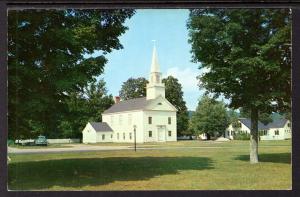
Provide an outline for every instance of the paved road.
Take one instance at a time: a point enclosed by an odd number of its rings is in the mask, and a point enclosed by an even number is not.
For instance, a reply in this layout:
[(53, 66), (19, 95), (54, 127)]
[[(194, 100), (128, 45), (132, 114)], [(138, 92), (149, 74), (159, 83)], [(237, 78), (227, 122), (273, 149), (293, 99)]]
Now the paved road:
[[(52, 153), (73, 152), (80, 152), (101, 151), (122, 150), (132, 150), (135, 148), (132, 146), (102, 146), (96, 145), (72, 144), (71, 147), (53, 148), (28, 148), (24, 149), (18, 148), (8, 147), (8, 153), (19, 154), (23, 154), (42, 153)], [(160, 146), (156, 147), (155, 145), (146, 145), (148, 146), (137, 147), (138, 150), (143, 150), (147, 149), (148, 150), (179, 149), (205, 149), (226, 148), (230, 148), (228, 147), (215, 147), (209, 146), (211, 147), (203, 146), (188, 146), (184, 147), (180, 146), (158, 147)]]

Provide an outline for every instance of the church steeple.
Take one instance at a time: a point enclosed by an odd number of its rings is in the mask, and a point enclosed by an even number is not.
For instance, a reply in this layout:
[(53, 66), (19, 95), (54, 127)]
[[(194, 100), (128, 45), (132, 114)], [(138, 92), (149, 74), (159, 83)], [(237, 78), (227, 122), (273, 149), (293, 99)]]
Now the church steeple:
[(153, 48), (152, 59), (151, 68), (151, 72), (160, 72), (160, 66), (159, 66), (157, 54), (155, 44)]
[(147, 90), (146, 95), (147, 99), (154, 99), (159, 96), (165, 97), (165, 87), (161, 80), (162, 80), (161, 77), (162, 75), (160, 71), (160, 66), (158, 62), (157, 51), (156, 53), (156, 48), (154, 45), (153, 49), (151, 67), (149, 79), (149, 83), (147, 85)]

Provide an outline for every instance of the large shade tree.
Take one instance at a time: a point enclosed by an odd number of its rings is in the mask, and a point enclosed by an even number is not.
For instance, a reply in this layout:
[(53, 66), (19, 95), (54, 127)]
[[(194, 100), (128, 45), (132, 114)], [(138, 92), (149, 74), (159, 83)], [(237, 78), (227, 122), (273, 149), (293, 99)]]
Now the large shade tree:
[(219, 136), (224, 135), (224, 133), (229, 124), (230, 118), (226, 110), (225, 105), (222, 101), (218, 101), (206, 95), (204, 95), (199, 101), (198, 105), (196, 109), (195, 113), (193, 113), (191, 120), (191, 125), (190, 125), (194, 133), (201, 134), (205, 134), (207, 137), (207, 139), (210, 139), (210, 136), (219, 135)]
[[(107, 60), (104, 55), (115, 49), (117, 50), (123, 48), (118, 39), (128, 28), (122, 24), (129, 18), (134, 14), (134, 10), (71, 10), (17, 10), (8, 12), (8, 78), (9, 136), (14, 137), (19, 136), (22, 131), (24, 135), (34, 130), (39, 130), (47, 135), (60, 132), (58, 126), (61, 119), (61, 114), (67, 111), (67, 105), (65, 101), (74, 90), (78, 90), (102, 73)], [(88, 57), (87, 55), (95, 53), (95, 51), (99, 51), (96, 56)]]
[(291, 14), (290, 9), (194, 9), (190, 11), (190, 15), (187, 26), (189, 30), (189, 41), (192, 46), (193, 61), (201, 63), (199, 69), (205, 68), (209, 71), (198, 77), (201, 86), (216, 96), (223, 95), (230, 100), (230, 107), (235, 108), (242, 107), (250, 112), (251, 122), (250, 153), (250, 163), (258, 163), (258, 113), (263, 112), (290, 111), (291, 91)]
[(148, 82), (145, 78), (141, 77), (137, 78), (129, 78), (127, 81), (123, 82), (121, 89), (119, 92), (119, 95), (122, 100), (127, 100), (135, 98), (145, 97), (146, 95), (146, 86)]

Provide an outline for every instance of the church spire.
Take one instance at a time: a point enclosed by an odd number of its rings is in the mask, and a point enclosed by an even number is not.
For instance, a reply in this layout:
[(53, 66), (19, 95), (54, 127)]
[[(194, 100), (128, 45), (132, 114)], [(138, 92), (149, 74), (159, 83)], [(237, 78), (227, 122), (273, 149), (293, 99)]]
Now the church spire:
[(151, 72), (160, 72), (160, 67), (158, 61), (157, 53), (156, 51), (156, 47), (155, 44), (153, 48), (152, 59), (151, 68)]
[(149, 83), (148, 83), (146, 88), (147, 90), (146, 95), (147, 99), (154, 99), (158, 97), (159, 96), (165, 97), (165, 87), (163, 83), (162, 82), (162, 75), (160, 71), (160, 67), (158, 61), (157, 53), (155, 44), (154, 44), (152, 56), (151, 69), (149, 77)]

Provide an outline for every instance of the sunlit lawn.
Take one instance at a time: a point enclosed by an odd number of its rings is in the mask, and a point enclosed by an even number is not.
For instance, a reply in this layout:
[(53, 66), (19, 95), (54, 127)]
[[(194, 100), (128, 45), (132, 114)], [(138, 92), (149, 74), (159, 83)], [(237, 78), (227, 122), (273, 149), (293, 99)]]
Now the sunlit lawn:
[[(157, 147), (181, 147), (183, 148), (154, 150), (139, 150), (135, 152), (131, 150), (90, 152), (78, 153), (63, 153), (14, 155), (10, 154), (12, 160), (9, 164), (9, 181), (8, 185), (10, 190), (205, 190), (228, 189), (291, 189), (291, 141), (276, 141), (260, 142), (260, 163), (253, 165), (249, 164), (249, 141), (235, 141), (219, 143), (213, 142), (183, 141), (165, 144), (157, 144)], [(199, 146), (204, 148), (191, 148)]]

